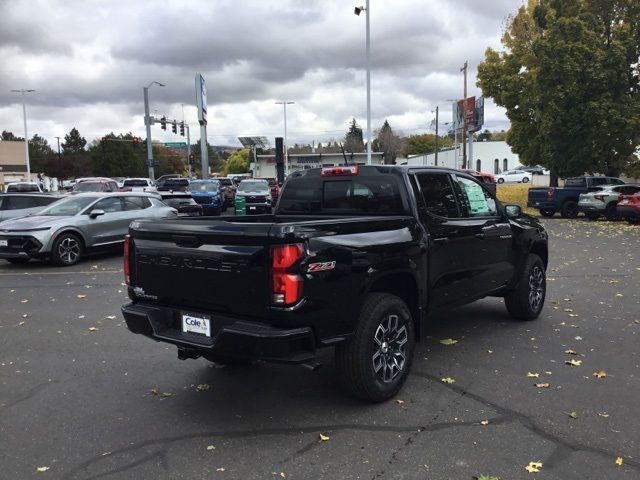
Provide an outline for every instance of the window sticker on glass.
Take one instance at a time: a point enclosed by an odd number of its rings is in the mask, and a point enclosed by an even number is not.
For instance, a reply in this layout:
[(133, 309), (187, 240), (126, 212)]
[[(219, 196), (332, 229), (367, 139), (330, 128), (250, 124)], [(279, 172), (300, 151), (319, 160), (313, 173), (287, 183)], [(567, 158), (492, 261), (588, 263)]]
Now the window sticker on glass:
[(484, 191), (480, 185), (473, 182), (462, 182), (461, 185), (466, 195), (471, 216), (475, 216), (490, 215), (491, 211), (490, 211)]

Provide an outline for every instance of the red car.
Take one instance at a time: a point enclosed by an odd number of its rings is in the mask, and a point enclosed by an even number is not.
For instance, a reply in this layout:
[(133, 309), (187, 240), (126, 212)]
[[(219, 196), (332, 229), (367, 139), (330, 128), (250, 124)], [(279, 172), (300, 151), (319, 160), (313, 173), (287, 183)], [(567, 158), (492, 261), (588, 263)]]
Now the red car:
[(621, 195), (616, 208), (619, 217), (627, 220), (631, 224), (635, 224), (640, 223), (640, 192), (632, 195)]

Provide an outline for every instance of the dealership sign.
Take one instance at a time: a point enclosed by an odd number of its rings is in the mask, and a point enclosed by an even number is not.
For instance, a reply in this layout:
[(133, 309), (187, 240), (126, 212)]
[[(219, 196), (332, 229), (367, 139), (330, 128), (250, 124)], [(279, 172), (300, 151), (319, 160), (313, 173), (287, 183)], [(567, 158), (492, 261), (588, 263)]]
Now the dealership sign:
[(198, 116), (198, 120), (200, 124), (206, 126), (207, 124), (207, 98), (205, 80), (201, 74), (196, 74), (195, 79), (196, 96)]

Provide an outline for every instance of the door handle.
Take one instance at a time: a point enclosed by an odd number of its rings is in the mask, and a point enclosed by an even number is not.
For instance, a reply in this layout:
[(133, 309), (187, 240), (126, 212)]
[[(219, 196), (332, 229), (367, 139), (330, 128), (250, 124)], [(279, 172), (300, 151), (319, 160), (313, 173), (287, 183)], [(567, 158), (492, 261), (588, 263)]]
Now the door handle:
[(433, 239), (433, 242), (439, 244), (444, 244), (449, 242), (449, 238), (445, 237), (440, 237), (442, 238), (437, 238)]

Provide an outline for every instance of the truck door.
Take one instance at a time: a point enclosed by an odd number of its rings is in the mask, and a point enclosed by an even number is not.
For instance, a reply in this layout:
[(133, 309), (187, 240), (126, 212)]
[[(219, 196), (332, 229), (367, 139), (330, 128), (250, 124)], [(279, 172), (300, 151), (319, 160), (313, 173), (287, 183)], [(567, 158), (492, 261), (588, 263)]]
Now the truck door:
[(428, 283), (429, 301), (433, 307), (442, 307), (464, 302), (472, 296), (473, 278), (476, 269), (473, 248), (476, 240), (474, 229), (468, 227), (468, 219), (462, 218), (462, 210), (458, 200), (451, 174), (444, 172), (417, 172), (415, 178), (423, 204), (419, 211), (420, 219), (425, 226), (428, 233), (428, 273), (425, 277)]
[(471, 289), (476, 297), (483, 296), (499, 289), (511, 280), (514, 273), (514, 259), (513, 237), (510, 224), (505, 214), (499, 210), (495, 198), (474, 179), (459, 175), (454, 175), (454, 185), (458, 198), (458, 202), (461, 206), (461, 216), (465, 226), (475, 239), (469, 253), (473, 258), (474, 269)]

